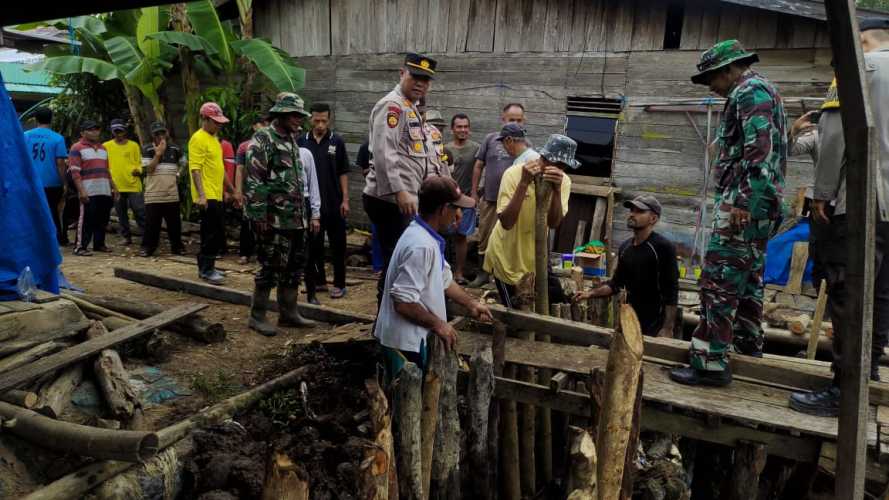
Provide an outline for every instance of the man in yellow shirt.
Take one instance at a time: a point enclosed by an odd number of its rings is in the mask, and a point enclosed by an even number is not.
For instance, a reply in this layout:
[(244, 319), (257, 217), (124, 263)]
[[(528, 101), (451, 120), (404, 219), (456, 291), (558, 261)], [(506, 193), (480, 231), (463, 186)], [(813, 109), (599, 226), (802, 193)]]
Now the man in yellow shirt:
[(110, 126), (113, 139), (103, 144), (108, 153), (108, 164), (112, 179), (119, 192), (115, 207), (121, 229), (124, 245), (132, 245), (131, 229), (129, 222), (129, 211), (132, 210), (137, 224), (144, 235), (144, 202), (142, 194), (142, 181), (141, 149), (138, 142), (129, 140), (126, 122), (121, 119), (112, 119)]
[[(535, 272), (535, 178), (541, 174), (545, 181), (552, 184), (553, 194), (547, 216), (548, 228), (558, 227), (567, 212), (571, 186), (571, 179), (562, 172), (566, 168), (577, 168), (580, 164), (575, 158), (577, 143), (564, 135), (552, 134), (539, 152), (540, 158), (531, 159), (521, 144), (525, 143), (523, 130), (519, 133), (515, 124), (507, 124), (502, 131), (500, 139), (510, 154), (517, 153), (516, 162), (503, 173), (497, 200), (497, 221), (491, 235), (485, 255), (484, 270), (494, 276), (497, 289), (503, 303), (506, 307), (513, 307), (514, 287), (525, 274)], [(560, 301), (553, 294), (561, 290), (550, 283), (550, 300)]]
[(215, 269), (215, 260), (222, 250), (225, 243), (225, 234), (223, 197), (225, 178), (222, 147), (217, 135), (222, 125), (229, 122), (219, 105), (213, 102), (207, 102), (200, 107), (202, 126), (191, 138), (188, 145), (188, 166), (191, 176), (191, 194), (193, 203), (201, 212), (200, 232), (201, 238), (200, 252), (197, 257), (200, 278), (214, 285), (224, 284), (224, 276)]

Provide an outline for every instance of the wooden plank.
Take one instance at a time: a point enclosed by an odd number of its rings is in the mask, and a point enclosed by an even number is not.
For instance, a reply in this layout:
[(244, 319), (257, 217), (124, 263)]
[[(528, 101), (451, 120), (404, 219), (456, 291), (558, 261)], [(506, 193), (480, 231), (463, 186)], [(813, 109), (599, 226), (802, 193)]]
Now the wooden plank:
[(581, 220), (577, 223), (577, 228), (576, 235), (574, 241), (574, 246), (575, 248), (585, 243), (586, 243), (586, 235), (587, 221)]
[(42, 375), (85, 359), (105, 349), (110, 348), (156, 330), (206, 308), (208, 304), (183, 304), (157, 315), (116, 330), (110, 333), (81, 343), (54, 354), (42, 358), (24, 367), (14, 371), (0, 374), (0, 393), (36, 379)]
[(629, 51), (631, 47), (635, 12), (635, 6), (633, 2), (612, 0), (608, 0), (607, 13), (609, 32), (606, 44), (606, 50), (616, 52)]
[(683, 23), (680, 38), (680, 50), (694, 50), (698, 48), (700, 41), (704, 7), (702, 0), (688, 0), (685, 5)]
[(819, 287), (819, 291), (812, 323), (810, 327), (806, 358), (812, 360), (816, 357), (821, 326), (827, 303), (827, 285), (826, 280), (822, 279)]
[(720, 39), (718, 36), (720, 23), (721, 13), (724, 3), (722, 2), (713, 2), (708, 0), (704, 0), (701, 28), (701, 32), (698, 47), (699, 50), (706, 50), (716, 43)]
[(607, 24), (608, 8), (608, 0), (590, 0), (586, 2), (579, 0), (575, 4), (586, 4), (586, 17), (585, 46), (583, 50), (586, 52), (603, 52), (607, 50), (608, 39), (610, 31)]
[(571, 189), (571, 194), (580, 194), (601, 197), (606, 197), (612, 193), (621, 192), (620, 188), (609, 186), (597, 185), (584, 183), (578, 184), (572, 182)]
[[(741, 21), (748, 12), (745, 8), (735, 5), (727, 4), (723, 3), (720, 14), (719, 23), (718, 40), (737, 39), (740, 33)], [(741, 40), (742, 44), (745, 42)]]
[(800, 294), (802, 287), (802, 282), (809, 254), (808, 242), (797, 242), (793, 244), (792, 256), (788, 280), (783, 291), (790, 294)]
[[(834, 380), (828, 364), (803, 366), (794, 358), (775, 356), (757, 358), (738, 354), (731, 357), (732, 373), (738, 378), (743, 378), (781, 386), (810, 390), (819, 389)], [(612, 329), (527, 312), (512, 310), (499, 305), (490, 305), (489, 308), (496, 319), (504, 323), (512, 330), (522, 330), (545, 331), (554, 339), (573, 345), (609, 347), (613, 334)], [(687, 363), (689, 346), (689, 342), (681, 340), (646, 336), (643, 340), (645, 345), (645, 354), (649, 359), (667, 364), (678, 364)], [(870, 385), (870, 399), (872, 404), (889, 404), (889, 383), (873, 382)], [(452, 303), (448, 303), (449, 312), (458, 315), (466, 315), (466, 311)]]
[(662, 50), (665, 33), (667, 11), (665, 2), (651, 2), (647, 0), (637, 0), (635, 6), (635, 15), (631, 46), (632, 50)]
[(755, 49), (762, 49), (775, 48), (777, 38), (778, 24), (778, 15), (774, 12), (765, 10), (749, 11), (756, 18), (749, 21), (741, 23), (740, 39), (746, 48)]
[(598, 197), (596, 202), (591, 223), (590, 239), (603, 240), (602, 227), (606, 218), (608, 208), (607, 203), (607, 197)]
[(465, 52), (490, 52), (494, 51), (494, 39), (497, 13), (499, 9), (497, 0), (475, 0), (469, 3), (469, 25), (467, 31), (467, 37), (465, 47)]
[[(114, 268), (115, 276), (142, 284), (170, 290), (183, 292), (202, 297), (240, 305), (250, 305), (252, 298), (250, 293), (235, 289), (221, 286), (214, 286), (201, 282), (124, 268)], [(328, 323), (339, 324), (356, 322), (361, 323), (370, 323), (374, 321), (374, 316), (357, 313), (352, 313), (324, 306), (302, 303), (297, 304), (301, 314), (307, 318)], [(270, 310), (277, 311), (277, 303), (273, 301), (270, 305)]]
[[(819, 455), (820, 443), (818, 439), (768, 432), (740, 425), (724, 422), (716, 428), (709, 425), (703, 419), (664, 410), (655, 405), (648, 404), (643, 407), (641, 425), (644, 430), (680, 435), (698, 440), (731, 446), (744, 439), (765, 443), (769, 446), (769, 452), (774, 455), (803, 462), (815, 462)], [(497, 377), (495, 387), (495, 397), (502, 399), (508, 399), (582, 417), (589, 417), (595, 404), (591, 402), (589, 394), (563, 390), (554, 393), (546, 387), (521, 381)]]
[(868, 410), (867, 373), (872, 337), (873, 292), (874, 286), (876, 204), (875, 197), (877, 186), (875, 179), (878, 151), (873, 119), (868, 107), (863, 57), (855, 12), (855, 2), (848, 0), (825, 0), (825, 6), (836, 67), (837, 80), (844, 82), (839, 91), (845, 142), (847, 207), (847, 252), (846, 283), (849, 298), (844, 321), (851, 333), (844, 341), (844, 352), (840, 383), (841, 395), (839, 420), (840, 430), (838, 442), (836, 492), (849, 498), (859, 499), (864, 497), (865, 472), (867, 467), (867, 422)]
[(470, 0), (451, 0), (448, 21), (449, 27), (448, 31), (447, 50), (448, 54), (455, 54), (464, 52), (466, 50), (469, 24), (470, 20), (469, 16), (471, 5), (475, 3)]
[(814, 20), (795, 16), (793, 19), (792, 32), (792, 36), (790, 42), (790, 48), (807, 48), (815, 46), (816, 27), (816, 23)]

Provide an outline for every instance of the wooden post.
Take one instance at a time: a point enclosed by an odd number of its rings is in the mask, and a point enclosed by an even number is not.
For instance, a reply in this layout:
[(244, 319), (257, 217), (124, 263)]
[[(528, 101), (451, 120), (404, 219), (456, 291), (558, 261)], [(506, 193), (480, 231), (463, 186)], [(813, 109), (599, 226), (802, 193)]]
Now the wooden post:
[(634, 408), (642, 361), (643, 345), (641, 330), (637, 316), (630, 305), (624, 303), (620, 308), (620, 317), (621, 331), (616, 333), (610, 348), (606, 367), (605, 384), (597, 437), (597, 449), (600, 458), (598, 462), (598, 488), (600, 500), (614, 500), (620, 496), (626, 454), (632, 428)]
[(421, 427), (422, 399), (421, 391), (423, 382), (421, 370), (413, 363), (407, 362), (398, 375), (394, 382), (394, 413), (397, 417), (395, 424), (395, 446), (400, 498), (407, 500), (423, 500)]
[(822, 279), (820, 284), (813, 321), (810, 328), (807, 350), (807, 359), (815, 359), (817, 352), (818, 342), (820, 335), (820, 330), (826, 306), (827, 296), (827, 290), (826, 280)]
[(621, 492), (620, 500), (630, 500), (632, 497), (633, 489), (636, 473), (635, 465), (641, 428), (641, 417), (642, 397), (644, 381), (644, 371), (640, 370), (633, 411), (632, 422), (632, 426), (626, 450)]
[(427, 372), (423, 382), (422, 395), (421, 434), (422, 458), (422, 474), (424, 499), (428, 499), (430, 490), (433, 455), (433, 450), (438, 447), (435, 440), (439, 414), (439, 400), (441, 392), (442, 375), (444, 371), (444, 364), (447, 353), (443, 342), (436, 334), (431, 334), (427, 337), (430, 353), (430, 357)]
[[(94, 364), (94, 373), (101, 391), (111, 411), (113, 418), (120, 420), (128, 425), (132, 429), (140, 429), (142, 421), (142, 405), (135, 391), (130, 384), (128, 374), (117, 351), (110, 349), (105, 349), (100, 352)], [(92, 326), (88, 330), (86, 336), (91, 340), (107, 335), (108, 331), (100, 321), (94, 321)]]
[(568, 500), (597, 500), (597, 454), (595, 445), (591, 436), (587, 431), (579, 427), (569, 426), (570, 446), (570, 456), (571, 460), (567, 491), (569, 491)]
[(269, 459), (265, 481), (263, 487), (262, 500), (309, 500), (309, 484), (307, 480), (300, 477), (299, 468), (286, 453), (275, 451)]
[(741, 441), (735, 449), (735, 456), (730, 493), (730, 500), (745, 500), (756, 498), (758, 494), (760, 475), (765, 465), (767, 457), (766, 446), (760, 443), (754, 443)]
[[(502, 483), (502, 497), (505, 500), (519, 500), (521, 496), (518, 427), (517, 402), (510, 400), (501, 400), (501, 443)], [(515, 365), (504, 366), (503, 374), (504, 378), (516, 379)]]
[[(429, 497), (435, 500), (455, 500), (461, 498), (461, 485), (459, 465), (460, 453), (460, 441), (461, 431), (458, 410), (457, 379), (459, 360), (456, 352), (446, 352), (441, 366), (440, 379), (441, 386), (438, 404), (439, 411), (438, 422), (436, 427), (434, 451), (432, 455), (432, 465), (430, 489)], [(488, 406), (484, 407), (485, 418), (484, 422), (486, 427)], [(485, 442), (480, 443), (483, 447)]]
[(389, 478), (394, 476), (394, 455), (391, 417), (388, 401), (378, 381), (373, 378), (365, 381), (370, 411), (370, 418), (373, 430), (373, 441), (376, 447), (367, 451), (361, 466), (360, 484), (361, 498), (371, 500), (389, 500)]
[[(553, 194), (552, 185), (543, 180), (542, 173), (535, 181), (536, 208), (535, 215), (535, 313), (543, 315), (549, 314), (550, 310), (548, 291), (549, 275), (549, 260), (550, 250), (548, 236), (549, 231), (547, 217)], [(553, 476), (552, 467), (552, 426), (551, 413), (548, 408), (539, 408), (540, 430), (541, 476), (545, 483), (549, 483)], [(544, 385), (548, 383), (552, 375), (551, 369), (543, 369), (539, 371), (538, 381)], [(543, 332), (538, 332), (540, 342), (551, 342), (550, 334)], [(530, 482), (531, 491), (525, 493), (532, 496), (537, 492), (533, 482)], [(534, 472), (534, 458), (531, 454), (530, 474)], [(532, 426), (531, 433), (535, 432)], [(535, 423), (532, 418), (531, 424)]]
[(856, 13), (856, 3), (852, 0), (825, 0), (830, 39), (834, 57), (845, 142), (847, 210), (847, 243), (846, 290), (847, 296), (846, 317), (835, 321), (843, 321), (849, 334), (845, 336), (840, 379), (841, 400), (838, 428), (836, 497), (858, 500), (864, 498), (867, 441), (868, 395), (867, 390), (871, 351), (875, 253), (876, 200), (878, 148), (864, 72), (864, 64)]
[(806, 265), (809, 254), (808, 242), (797, 242), (793, 245), (789, 276), (784, 289), (785, 293), (794, 294), (799, 294), (802, 289), (802, 283)]
[(473, 355), (470, 361), (470, 382), (467, 396), (469, 411), (468, 448), (469, 480), (467, 484), (470, 489), (467, 493), (467, 498), (475, 498), (481, 500), (490, 500), (495, 498), (494, 490), (488, 486), (494, 483), (495, 476), (495, 464), (491, 464), (488, 458), (488, 437), (490, 409), (498, 405), (491, 405), (494, 388), (493, 355), (491, 348), (486, 348)]

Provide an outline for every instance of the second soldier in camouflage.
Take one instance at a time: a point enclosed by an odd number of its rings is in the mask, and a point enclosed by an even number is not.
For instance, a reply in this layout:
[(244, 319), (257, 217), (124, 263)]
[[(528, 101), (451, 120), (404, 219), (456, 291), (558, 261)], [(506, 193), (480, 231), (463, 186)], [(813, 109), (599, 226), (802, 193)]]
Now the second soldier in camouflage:
[(762, 274), (767, 240), (780, 223), (787, 152), (786, 119), (782, 101), (775, 87), (764, 77), (749, 67), (760, 59), (755, 53), (747, 52), (736, 39), (720, 42), (704, 53), (692, 81), (697, 84), (708, 85), (713, 92), (727, 99), (717, 135), (718, 152), (711, 174), (715, 180), (714, 216), (700, 283), (701, 317), (692, 339), (690, 355), (691, 367), (672, 369), (671, 378), (677, 382), (694, 385), (726, 385), (732, 381), (727, 357), (730, 350), (761, 357), (764, 337), (761, 326), (763, 294)]
[(302, 317), (297, 308), (298, 287), (305, 262), (306, 229), (317, 221), (310, 221), (306, 201), (306, 172), (301, 160), (296, 135), (303, 119), (309, 115), (304, 108), (303, 100), (293, 93), (280, 93), (269, 113), (273, 119), (270, 126), (259, 130), (254, 134), (246, 154), (245, 201), (244, 214), (252, 223), (255, 233), (257, 257), (261, 267), (255, 278), (255, 287), (248, 326), (263, 335), (276, 335), (277, 329), (266, 321), (271, 289), (277, 287), (277, 298), (279, 309), (279, 326), (311, 327), (314, 323)]

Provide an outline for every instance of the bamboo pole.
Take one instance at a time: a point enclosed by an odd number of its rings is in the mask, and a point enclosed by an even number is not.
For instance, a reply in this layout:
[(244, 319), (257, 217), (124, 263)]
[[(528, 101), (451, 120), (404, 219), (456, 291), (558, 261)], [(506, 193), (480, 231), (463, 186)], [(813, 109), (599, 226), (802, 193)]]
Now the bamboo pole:
[(623, 303), (620, 307), (620, 317), (621, 330), (616, 333), (610, 347), (606, 370), (602, 409), (598, 428), (597, 447), (600, 459), (597, 468), (599, 500), (615, 500), (620, 496), (627, 447), (632, 429), (634, 408), (643, 354), (643, 344), (641, 330), (637, 316), (630, 305)]
[(807, 359), (815, 359), (817, 352), (818, 342), (820, 335), (821, 326), (826, 306), (827, 298), (827, 287), (826, 280), (822, 279), (820, 283), (816, 306), (812, 324), (810, 329), (806, 355)]
[[(535, 193), (536, 198), (535, 225), (535, 312), (542, 315), (550, 314), (550, 308), (548, 292), (549, 274), (549, 257), (550, 253), (548, 235), (549, 231), (547, 217), (553, 191), (551, 183), (545, 181), (541, 174), (535, 181), (536, 186)], [(552, 433), (552, 424), (551, 413), (548, 408), (539, 408), (540, 429), (539, 429), (541, 460), (541, 467), (540, 476), (547, 485), (553, 478)], [(548, 369), (540, 369), (538, 381), (543, 385), (547, 385), (552, 376), (552, 371)], [(538, 340), (542, 342), (551, 342), (551, 336), (544, 332), (539, 332)], [(537, 491), (530, 491), (531, 496)]]

